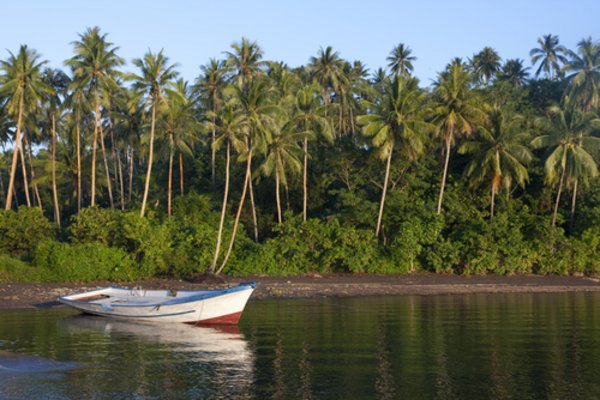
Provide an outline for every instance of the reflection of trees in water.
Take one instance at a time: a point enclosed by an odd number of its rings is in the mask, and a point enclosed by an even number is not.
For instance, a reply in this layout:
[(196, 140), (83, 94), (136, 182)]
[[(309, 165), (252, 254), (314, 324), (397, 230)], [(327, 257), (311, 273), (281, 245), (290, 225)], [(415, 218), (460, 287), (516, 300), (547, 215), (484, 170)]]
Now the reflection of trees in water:
[(300, 359), (298, 364), (298, 368), (300, 373), (300, 387), (298, 393), (298, 398), (305, 400), (313, 400), (312, 389), (312, 384), (311, 380), (312, 372), (312, 368), (310, 362), (308, 358), (309, 351), (308, 350), (308, 345), (306, 341), (303, 341), (302, 346), (302, 350)]
[(272, 398), (275, 399), (285, 399), (286, 383), (285, 374), (283, 368), (283, 358), (284, 352), (283, 341), (281, 331), (277, 328), (276, 338), (276, 342), (274, 355), (273, 362), (273, 368), (274, 390)]
[(376, 398), (383, 400), (396, 399), (396, 391), (394, 379), (392, 372), (392, 366), (390, 360), (390, 352), (388, 349), (385, 330), (384, 326), (380, 325), (377, 331), (377, 360), (378, 364), (377, 371), (377, 377), (375, 381), (375, 386)]

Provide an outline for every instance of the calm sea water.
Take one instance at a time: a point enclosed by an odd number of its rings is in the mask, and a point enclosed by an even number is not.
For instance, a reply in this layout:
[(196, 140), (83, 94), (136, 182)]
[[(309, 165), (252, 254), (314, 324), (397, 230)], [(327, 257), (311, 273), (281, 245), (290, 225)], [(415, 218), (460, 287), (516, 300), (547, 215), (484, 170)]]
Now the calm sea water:
[(164, 326), (111, 321), (103, 318), (84, 316), (63, 308), (44, 310), (0, 310), (0, 399), (190, 399), (194, 398), (313, 399), (600, 399), (600, 293), (567, 293), (563, 294), (513, 294), (377, 297), (370, 298), (250, 301), (238, 329), (220, 330), (179, 325)]

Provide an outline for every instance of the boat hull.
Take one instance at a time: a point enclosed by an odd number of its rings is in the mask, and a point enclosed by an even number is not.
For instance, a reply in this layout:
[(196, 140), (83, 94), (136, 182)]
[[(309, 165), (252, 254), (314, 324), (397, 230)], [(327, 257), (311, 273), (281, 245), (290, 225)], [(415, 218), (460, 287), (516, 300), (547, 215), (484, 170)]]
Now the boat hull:
[(62, 297), (57, 299), (62, 303), (88, 314), (127, 320), (176, 322), (192, 324), (207, 325), (237, 324), (241, 316), (247, 302), (255, 287), (255, 283), (247, 283), (230, 289), (210, 291), (187, 292), (183, 291), (178, 293), (176, 297), (168, 296), (166, 291), (134, 291), (127, 289), (109, 288)]

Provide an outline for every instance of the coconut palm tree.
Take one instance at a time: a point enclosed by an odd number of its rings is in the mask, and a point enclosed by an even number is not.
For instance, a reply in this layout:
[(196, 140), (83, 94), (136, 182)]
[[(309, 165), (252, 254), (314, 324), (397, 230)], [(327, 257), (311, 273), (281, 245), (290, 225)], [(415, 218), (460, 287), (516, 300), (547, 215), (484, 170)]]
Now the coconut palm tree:
[[(94, 109), (95, 120), (92, 147), (91, 197), (91, 206), (95, 206), (96, 186), (96, 153), (98, 138), (98, 133), (101, 123), (101, 104), (107, 104), (108, 98), (108, 93), (119, 88), (114, 78), (118, 75), (116, 68), (124, 64), (124, 60), (116, 54), (118, 48), (106, 40), (107, 34), (101, 34), (99, 26), (87, 29), (85, 33), (79, 35), (81, 39), (72, 43), (75, 55), (66, 61), (66, 65), (72, 68), (74, 79), (80, 87), (85, 88), (91, 98)], [(106, 170), (107, 185), (111, 207), (113, 206), (112, 192), (109, 174)], [(104, 140), (101, 136), (103, 154), (106, 164), (106, 156), (103, 145)]]
[[(196, 80), (195, 90), (200, 94), (200, 101), (206, 103), (204, 107), (206, 110), (210, 110), (212, 118), (216, 118), (221, 107), (223, 94), (221, 93), (226, 84), (226, 66), (224, 61), (211, 58), (207, 64), (200, 67), (202, 74)], [(215, 184), (216, 164), (216, 148), (215, 144), (216, 136), (216, 125), (213, 119), (210, 124), (211, 130), (211, 183), (214, 191)]]
[(56, 157), (57, 135), (57, 119), (60, 117), (62, 100), (66, 97), (69, 84), (69, 77), (63, 72), (57, 69), (45, 68), (43, 75), (44, 83), (53, 90), (44, 97), (46, 116), (50, 124), (49, 128), (51, 135), (51, 147), (50, 151), (51, 157), (52, 183), (52, 193), (53, 197), (55, 222), (60, 228), (60, 211), (58, 197), (56, 178)]
[(538, 77), (543, 70), (545, 74), (550, 80), (558, 78), (563, 74), (562, 65), (566, 64), (568, 60), (566, 56), (567, 50), (565, 47), (559, 44), (559, 37), (551, 34), (541, 36), (537, 41), (539, 47), (535, 48), (530, 51), (531, 63), (533, 65), (539, 62), (539, 66), (534, 75)]
[(584, 111), (588, 112), (596, 108), (600, 107), (600, 43), (592, 41), (591, 37), (579, 41), (577, 52), (568, 51), (569, 60), (566, 66), (567, 78), (570, 84), (570, 95), (574, 101), (581, 105)]
[(42, 78), (42, 68), (46, 61), (40, 60), (41, 56), (34, 50), (30, 49), (25, 45), (21, 45), (19, 51), (16, 55), (9, 51), (9, 59), (0, 61), (0, 95), (6, 98), (6, 111), (17, 123), (15, 134), (13, 155), (11, 164), (5, 209), (10, 210), (12, 203), (17, 162), (17, 158), (20, 151), (22, 122), (26, 119), (27, 113), (33, 111), (43, 96), (50, 91)]
[(443, 198), (449, 163), (451, 149), (457, 136), (470, 136), (476, 130), (476, 126), (486, 118), (480, 101), (476, 95), (470, 88), (471, 76), (462, 63), (452, 63), (445, 72), (440, 74), (435, 84), (434, 95), (434, 101), (432, 106), (433, 122), (437, 127), (436, 134), (443, 140), (444, 156), (444, 164), (441, 184), (438, 198), (437, 213), (441, 214)]
[(377, 94), (374, 102), (367, 102), (366, 107), (372, 113), (356, 117), (358, 124), (363, 126), (363, 132), (365, 136), (372, 137), (372, 145), (377, 148), (377, 156), (386, 162), (384, 181), (375, 235), (379, 237), (390, 172), (393, 150), (398, 149), (402, 155), (410, 160), (415, 160), (423, 149), (423, 133), (432, 130), (433, 125), (425, 121), (427, 110), (424, 93), (419, 87), (416, 79), (396, 74), (392, 79), (386, 79), (381, 92)]
[(227, 206), (229, 187), (231, 151), (232, 147), (237, 153), (243, 153), (245, 148), (247, 131), (247, 121), (244, 115), (240, 113), (235, 104), (235, 100), (230, 100), (225, 104), (221, 113), (217, 115), (208, 114), (210, 125), (215, 124), (215, 126), (208, 126), (211, 130), (217, 132), (218, 136), (216, 138), (214, 146), (219, 147), (225, 145), (226, 149), (225, 183), (223, 200), (214, 257), (208, 270), (209, 273), (214, 273), (218, 259), (222, 240), (223, 228)]
[(233, 51), (226, 51), (225, 54), (227, 55), (226, 66), (232, 70), (237, 81), (238, 86), (245, 87), (246, 83), (259, 73), (265, 62), (261, 60), (263, 56), (263, 51), (256, 42), (252, 42), (247, 38), (243, 37), (240, 43), (232, 43), (231, 47)]
[(416, 61), (416, 57), (411, 55), (413, 51), (407, 46), (403, 43), (399, 43), (390, 53), (390, 54), (387, 58), (389, 68), (392, 74), (403, 75), (411, 75), (414, 68), (412, 63)]
[(346, 78), (343, 71), (344, 66), (344, 62), (340, 57), (338, 52), (334, 51), (332, 47), (330, 45), (325, 49), (321, 48), (316, 57), (311, 57), (309, 67), (312, 76), (320, 85), (322, 89), (323, 102), (326, 105), (330, 104), (332, 95)]
[(501, 65), (501, 59), (497, 52), (492, 47), (485, 47), (479, 53), (475, 54), (471, 60), (471, 65), (474, 75), (479, 78), (479, 80), (483, 79), (486, 85), (494, 78), (500, 69)]
[(524, 61), (520, 59), (510, 59), (505, 62), (497, 76), (498, 81), (504, 81), (510, 83), (513, 87), (518, 88), (522, 87), (526, 84), (529, 73), (528, 72), (529, 67), (524, 67), (523, 64)]
[(153, 159), (153, 150), (155, 133), (156, 113), (158, 106), (167, 102), (166, 93), (166, 89), (173, 86), (173, 81), (177, 78), (178, 73), (175, 69), (178, 64), (173, 64), (169, 65), (169, 58), (163, 55), (163, 49), (156, 54), (149, 50), (145, 55), (143, 59), (134, 59), (132, 63), (140, 69), (140, 75), (130, 74), (127, 79), (134, 81), (133, 85), (135, 89), (145, 94), (146, 98), (146, 104), (150, 108), (151, 118), (148, 164), (140, 216), (144, 217), (149, 190)]
[(492, 111), (489, 116), (489, 124), (481, 125), (476, 139), (464, 142), (458, 149), (459, 154), (468, 154), (473, 157), (468, 164), (465, 171), (466, 176), (472, 179), (474, 185), (482, 183), (488, 184), (491, 190), (490, 217), (490, 222), (493, 221), (494, 214), (495, 196), (503, 187), (509, 194), (515, 180), (519, 186), (524, 187), (529, 178), (527, 166), (534, 156), (523, 143), (530, 133), (523, 130), (523, 118), (516, 115), (506, 115), (499, 109)]
[(333, 143), (333, 130), (329, 118), (326, 117), (327, 113), (327, 106), (322, 106), (320, 100), (320, 87), (315, 83), (303, 87), (296, 93), (293, 115), (290, 123), (304, 133), (302, 140), (303, 144), (302, 148), (303, 152), (303, 220), (306, 221), (307, 217), (307, 204), (308, 200), (307, 184), (308, 162), (309, 152), (308, 145), (308, 141), (320, 135), (329, 143)]
[(576, 104), (570, 97), (566, 96), (560, 106), (554, 106), (549, 109), (549, 115), (544, 127), (547, 133), (537, 137), (530, 144), (537, 149), (542, 148), (547, 149), (546, 154), (545, 169), (546, 181), (549, 185), (558, 183), (557, 195), (553, 211), (552, 226), (556, 225), (557, 216), (559, 203), (564, 185), (570, 183), (574, 185), (571, 213), (573, 218), (576, 204), (576, 189), (575, 182), (597, 176), (597, 165), (592, 155), (587, 151), (591, 148), (600, 148), (600, 138), (589, 136), (592, 131), (600, 126), (600, 121), (595, 113), (581, 111)]

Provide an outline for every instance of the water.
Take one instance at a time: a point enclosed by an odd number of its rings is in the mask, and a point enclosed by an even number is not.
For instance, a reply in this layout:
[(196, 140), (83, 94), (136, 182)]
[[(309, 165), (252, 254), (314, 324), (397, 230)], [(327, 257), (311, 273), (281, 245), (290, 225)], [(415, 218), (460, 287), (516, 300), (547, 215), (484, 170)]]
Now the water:
[(600, 398), (600, 293), (564, 293), (560, 294), (512, 294), (376, 297), (370, 298), (250, 301), (238, 329), (219, 330), (181, 325), (164, 326), (111, 321), (103, 318), (83, 316), (64, 308), (45, 310), (0, 310), (0, 399), (188, 399), (192, 398), (309, 399), (484, 399), (583, 399)]

